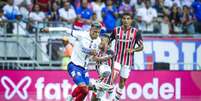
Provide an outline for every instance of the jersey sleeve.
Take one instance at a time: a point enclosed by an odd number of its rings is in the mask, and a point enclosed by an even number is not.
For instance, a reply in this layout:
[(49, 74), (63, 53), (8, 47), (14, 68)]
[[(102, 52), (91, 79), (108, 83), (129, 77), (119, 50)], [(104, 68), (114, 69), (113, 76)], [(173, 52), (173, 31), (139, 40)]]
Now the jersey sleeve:
[(114, 28), (114, 29), (111, 35), (110, 34), (110, 39), (109, 43), (110, 43), (116, 38), (116, 34), (117, 30), (116, 32), (117, 28)]
[(70, 29), (72, 28), (62, 27), (50, 27), (47, 29), (51, 32), (52, 31), (61, 31), (65, 32), (70, 35), (76, 38), (77, 39), (79, 39), (83, 38), (86, 33), (89, 33), (86, 31), (76, 30)]
[(77, 30), (73, 30), (71, 33), (71, 37), (72, 36), (79, 40), (85, 37), (86, 37), (86, 33), (90, 33), (86, 31)]
[(139, 46), (143, 45), (143, 40), (141, 35), (141, 31), (138, 30), (136, 34), (136, 39), (135, 44), (139, 45)]
[(72, 32), (72, 29), (65, 27), (49, 27), (48, 29), (50, 32), (55, 31), (61, 31), (65, 32), (69, 34)]

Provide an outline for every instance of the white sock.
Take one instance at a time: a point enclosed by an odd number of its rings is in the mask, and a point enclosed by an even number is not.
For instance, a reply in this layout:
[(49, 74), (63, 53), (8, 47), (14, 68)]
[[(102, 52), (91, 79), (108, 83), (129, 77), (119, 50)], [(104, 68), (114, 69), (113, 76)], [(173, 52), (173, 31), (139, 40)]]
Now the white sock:
[(109, 99), (112, 100), (114, 96), (113, 93), (114, 87), (110, 88), (108, 91), (109, 95)]
[(122, 89), (118, 87), (117, 87), (115, 96), (115, 100), (118, 101), (119, 101), (120, 98), (122, 94), (123, 89)]

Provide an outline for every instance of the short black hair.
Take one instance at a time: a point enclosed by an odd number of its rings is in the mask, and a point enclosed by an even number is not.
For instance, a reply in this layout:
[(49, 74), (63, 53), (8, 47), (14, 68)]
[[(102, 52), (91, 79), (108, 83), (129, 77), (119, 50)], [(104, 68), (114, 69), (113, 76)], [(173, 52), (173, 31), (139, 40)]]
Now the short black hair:
[(101, 26), (99, 22), (95, 21), (93, 23), (92, 21), (91, 27), (100, 28), (101, 28)]
[(122, 17), (125, 16), (130, 16), (132, 19), (133, 17), (134, 16), (129, 13), (124, 13), (123, 12)]

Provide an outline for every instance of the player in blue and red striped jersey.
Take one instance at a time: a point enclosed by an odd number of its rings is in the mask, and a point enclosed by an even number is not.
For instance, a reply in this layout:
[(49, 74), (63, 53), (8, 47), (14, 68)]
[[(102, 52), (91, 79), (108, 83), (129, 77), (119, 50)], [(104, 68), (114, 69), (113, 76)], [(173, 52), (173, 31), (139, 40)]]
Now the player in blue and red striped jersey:
[[(122, 96), (122, 91), (125, 85), (125, 83), (127, 79), (129, 76), (131, 70), (131, 66), (135, 65), (134, 64), (134, 52), (142, 51), (143, 49), (143, 42), (142, 37), (140, 31), (136, 28), (131, 26), (132, 24), (132, 17), (129, 13), (125, 13), (122, 17), (122, 25), (118, 27), (114, 28), (114, 30), (110, 37), (110, 42), (114, 40), (115, 40), (115, 54), (116, 52), (114, 59), (114, 72), (112, 73), (120, 73), (120, 81), (116, 91), (115, 100), (119, 101), (121, 94)], [(117, 74), (113, 74), (113, 77), (114, 78), (115, 78), (114, 76), (117, 76)]]

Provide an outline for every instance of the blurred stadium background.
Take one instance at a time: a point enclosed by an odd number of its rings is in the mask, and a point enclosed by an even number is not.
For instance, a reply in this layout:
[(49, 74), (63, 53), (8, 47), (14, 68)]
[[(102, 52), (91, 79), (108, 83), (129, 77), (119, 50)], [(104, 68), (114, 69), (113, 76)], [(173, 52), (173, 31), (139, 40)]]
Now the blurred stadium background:
[[(62, 26), (80, 30), (87, 30), (90, 28), (90, 24), (94, 21), (100, 21), (102, 24), (101, 36), (105, 34), (110, 34), (113, 28), (121, 24), (120, 18), (123, 13), (127, 12), (133, 15), (133, 25), (141, 30), (144, 40), (145, 48), (144, 52), (139, 53), (135, 55), (137, 59), (136, 58), (134, 69), (146, 69), (151, 70), (155, 67), (164, 67), (161, 69), (186, 70), (200, 70), (201, 68), (200, 58), (201, 58), (200, 52), (201, 36), (201, 0), (0, 0), (0, 69), (63, 69), (62, 61), (65, 56), (65, 45), (63, 42), (66, 37), (71, 43), (75, 43), (77, 40), (72, 38), (64, 32), (50, 33), (44, 33), (40, 30), (45, 27), (57, 27)], [(170, 47), (173, 43), (173, 48)]]

